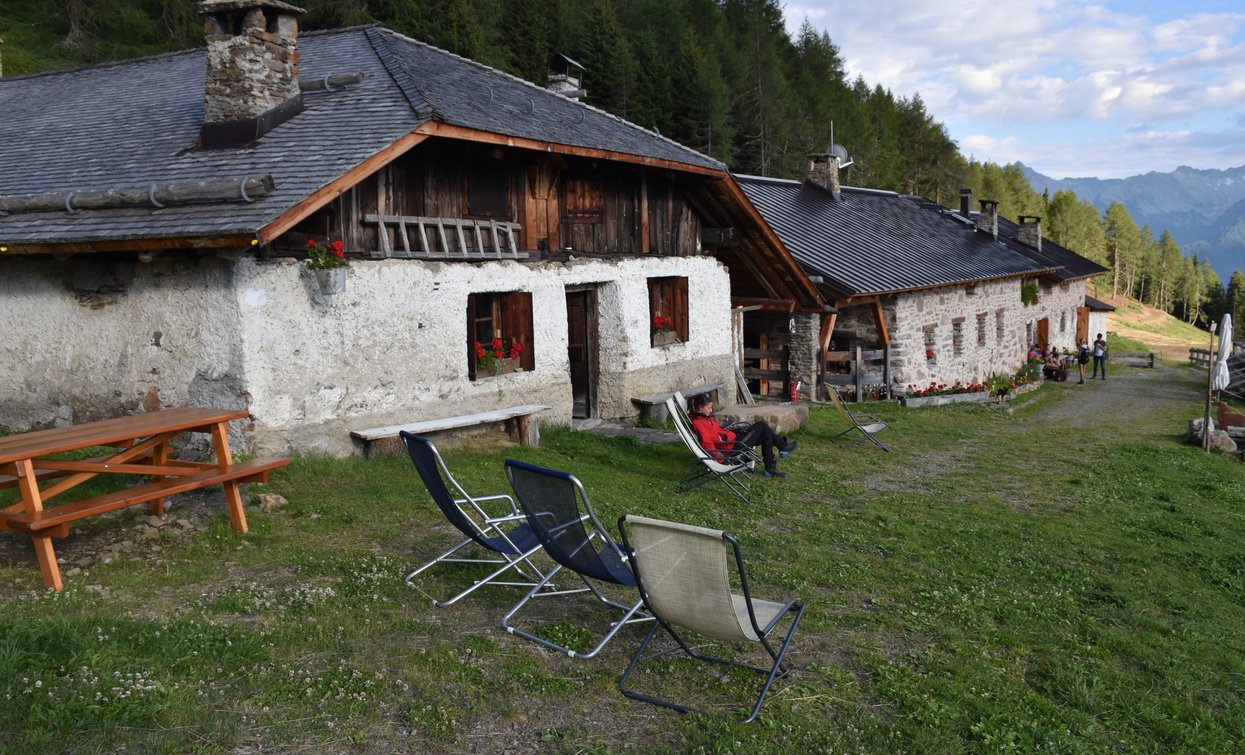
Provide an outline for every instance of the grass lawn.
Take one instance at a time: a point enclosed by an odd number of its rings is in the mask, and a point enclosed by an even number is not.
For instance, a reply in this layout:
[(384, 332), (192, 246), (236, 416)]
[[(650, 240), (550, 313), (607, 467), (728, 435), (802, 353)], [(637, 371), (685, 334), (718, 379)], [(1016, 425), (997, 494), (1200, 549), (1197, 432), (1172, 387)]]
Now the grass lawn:
[[(231, 532), (219, 497), (171, 504), (171, 524), (157, 530), (142, 524), (142, 510), (84, 523), (57, 547), (69, 566), (81, 564), (62, 594), (45, 592), (26, 540), (0, 532), (0, 749), (11, 751), (607, 752), (625, 749), (679, 752), (1240, 752), (1245, 728), (1245, 465), (1235, 457), (1205, 453), (1183, 441), (1185, 422), (1200, 413), (1204, 373), (1172, 365), (1153, 370), (1113, 365), (1109, 382), (1049, 385), (1016, 400), (1010, 412), (974, 404), (909, 410), (889, 404), (869, 408), (894, 425), (884, 437), (892, 453), (835, 439), (843, 425), (831, 408), (815, 407), (784, 480), (759, 480), (753, 506), (706, 491), (672, 495), (690, 459), (684, 448), (547, 428), (542, 447), (465, 447), (444, 453), (458, 480), (475, 492), (502, 492), (502, 459), (514, 457), (578, 474), (604, 523), (630, 512), (721, 528), (739, 536), (760, 596), (797, 596), (810, 605), (789, 657), (795, 673), (777, 686), (755, 725), (737, 726), (718, 716), (686, 716), (622, 698), (615, 683), (644, 630), (631, 627), (593, 660), (573, 661), (501, 632), (498, 619), (521, 596), (512, 588), (484, 588), (452, 607), (438, 609), (402, 583), (406, 573), (455, 541), (406, 460), (305, 460), (275, 474), (266, 489), (290, 500), (271, 513), (249, 508), (250, 536)], [(739, 676), (671, 662), (671, 672), (641, 677), (649, 689), (715, 707), (745, 700)], [(536, 605), (528, 615), (560, 639), (583, 637), (603, 614)], [(421, 583), (446, 593), (464, 577), (451, 569)]]

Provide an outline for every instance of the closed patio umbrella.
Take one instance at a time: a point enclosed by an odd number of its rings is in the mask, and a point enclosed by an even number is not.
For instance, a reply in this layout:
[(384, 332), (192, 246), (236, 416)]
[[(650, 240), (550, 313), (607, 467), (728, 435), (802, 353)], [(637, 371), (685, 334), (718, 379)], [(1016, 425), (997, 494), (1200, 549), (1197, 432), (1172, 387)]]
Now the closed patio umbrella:
[(1212, 386), (1214, 390), (1224, 390), (1230, 383), (1230, 375), (1227, 362), (1233, 348), (1232, 341), (1233, 326), (1231, 313), (1224, 313), (1220, 325), (1219, 351), (1213, 367)]

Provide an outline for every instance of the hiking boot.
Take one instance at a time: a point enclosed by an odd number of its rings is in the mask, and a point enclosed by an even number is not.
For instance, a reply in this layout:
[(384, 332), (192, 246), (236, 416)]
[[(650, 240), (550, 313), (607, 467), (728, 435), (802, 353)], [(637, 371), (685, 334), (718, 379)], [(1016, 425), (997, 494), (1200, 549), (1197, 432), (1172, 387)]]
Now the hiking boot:
[(788, 474), (775, 468), (770, 469), (766, 468), (762, 473), (763, 477), (770, 478), (786, 478)]
[(798, 450), (799, 445), (798, 441), (790, 441), (785, 449), (779, 451), (779, 455), (784, 458), (790, 456), (790, 454)]

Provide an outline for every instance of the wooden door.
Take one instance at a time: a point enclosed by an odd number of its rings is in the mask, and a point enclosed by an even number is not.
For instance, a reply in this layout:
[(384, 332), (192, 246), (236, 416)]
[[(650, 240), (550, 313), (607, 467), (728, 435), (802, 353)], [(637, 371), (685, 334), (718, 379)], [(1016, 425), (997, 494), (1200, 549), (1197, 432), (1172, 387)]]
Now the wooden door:
[(1089, 308), (1083, 306), (1076, 309), (1076, 333), (1075, 337), (1077, 346), (1083, 343), (1088, 343), (1089, 327)]
[(567, 313), (568, 357), (572, 395), (572, 418), (583, 419), (597, 416), (596, 385), (596, 329), (595, 292), (591, 290), (579, 290), (566, 292)]
[(1037, 326), (1036, 341), (1040, 347), (1045, 348), (1049, 347), (1049, 321), (1046, 317), (1037, 321)]

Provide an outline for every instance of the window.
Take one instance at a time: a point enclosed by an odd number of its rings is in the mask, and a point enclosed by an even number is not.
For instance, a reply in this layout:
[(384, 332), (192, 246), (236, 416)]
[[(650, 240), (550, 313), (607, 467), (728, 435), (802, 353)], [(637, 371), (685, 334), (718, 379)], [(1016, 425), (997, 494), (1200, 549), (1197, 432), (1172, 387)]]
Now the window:
[(996, 343), (1001, 344), (1005, 341), (1005, 316), (1003, 308), (995, 311), (996, 331)]
[(953, 353), (958, 356), (963, 354), (964, 318), (961, 317), (952, 319), (952, 339)]
[(936, 361), (937, 354), (936, 350), (937, 340), (936, 325), (927, 325), (923, 327), (923, 338), (925, 350), (925, 357), (928, 362), (932, 362)]
[(464, 180), (464, 203), (466, 216), (480, 218), (510, 218), (510, 182), (503, 163), (496, 162), (466, 163), (463, 170)]
[(987, 341), (987, 313), (983, 312), (978, 314), (977, 315), (977, 342), (978, 346), (985, 346)]
[(1066, 333), (1067, 327), (1067, 312), (1061, 312), (1060, 321), (1060, 334)]
[(663, 277), (649, 279), (649, 321), (652, 345), (659, 345), (658, 327), (659, 319), (673, 333), (678, 341), (685, 343), (688, 339), (688, 277)]
[(506, 293), (478, 293), (469, 295), (467, 305), (469, 378), (477, 380), (477, 358), (476, 343), (489, 347), (495, 339), (501, 339), (504, 350), (508, 352), (513, 344), (519, 344), (519, 367), (523, 370), (534, 370), (532, 300), (531, 292), (510, 292)]
[(568, 219), (579, 222), (595, 222), (600, 220), (603, 207), (603, 196), (601, 182), (597, 180), (578, 178), (569, 178), (564, 181), (564, 202), (565, 212)]

